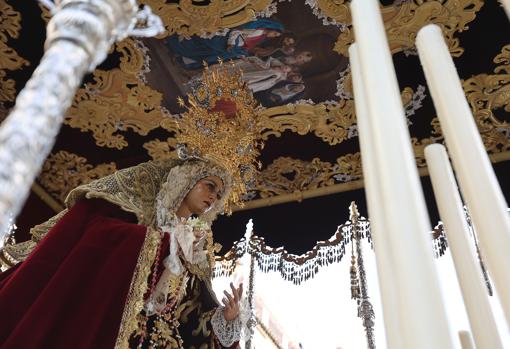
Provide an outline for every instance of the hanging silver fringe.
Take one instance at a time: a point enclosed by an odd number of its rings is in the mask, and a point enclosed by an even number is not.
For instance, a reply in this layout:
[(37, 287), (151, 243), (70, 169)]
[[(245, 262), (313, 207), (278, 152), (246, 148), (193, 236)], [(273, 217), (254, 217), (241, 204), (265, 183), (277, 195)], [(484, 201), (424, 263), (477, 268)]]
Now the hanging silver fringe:
[[(215, 265), (213, 269), (213, 278), (218, 277), (227, 277), (231, 276), (235, 269), (238, 261), (248, 252), (248, 245), (247, 241), (244, 236), (243, 238), (235, 242), (233, 246), (225, 255), (221, 256), (216, 256), (216, 261)], [(252, 235), (252, 239), (256, 236)]]
[(443, 256), (448, 246), (448, 244), (444, 230), (444, 226), (442, 222), (439, 222), (434, 228), (432, 234), (433, 250), (435, 258), (439, 258), (439, 257)]
[[(325, 241), (319, 241), (313, 249), (302, 255), (298, 255), (290, 254), (281, 247), (277, 248), (273, 248), (266, 245), (263, 237), (252, 236), (253, 253), (256, 259), (259, 270), (265, 273), (273, 271), (279, 272), (283, 279), (292, 282), (297, 285), (314, 277), (321, 268), (341, 261), (345, 253), (346, 246), (351, 242), (352, 230), (353, 226), (351, 220), (338, 227), (334, 235), (329, 239)], [(228, 276), (232, 275), (237, 262), (248, 250), (246, 238), (242, 238), (223, 256), (217, 257), (217, 262), (213, 272), (213, 277)], [(370, 223), (365, 217), (359, 217), (357, 227), (358, 231), (362, 238), (365, 238), (372, 244), (370, 233)]]
[[(326, 241), (320, 241), (309, 251), (301, 256), (288, 253), (283, 247), (273, 248), (266, 245), (263, 237), (253, 235), (252, 240), (254, 254), (257, 261), (259, 270), (265, 273), (273, 271), (279, 272), (283, 279), (290, 281), (297, 285), (314, 277), (321, 268), (341, 261), (345, 253), (346, 248), (351, 242), (353, 224), (350, 220), (338, 227), (334, 235)], [(234, 244), (232, 248), (223, 256), (216, 257), (217, 263), (214, 269), (214, 277), (232, 275), (237, 262), (247, 251), (247, 243), (245, 237)], [(437, 259), (443, 255), (448, 247), (448, 243), (441, 221), (431, 233), (434, 254)], [(359, 216), (356, 228), (362, 239), (367, 239), (373, 249), (370, 231), (370, 223), (366, 218)], [(474, 235), (481, 267), (490, 294), (492, 294), (492, 289), (477, 241)], [(472, 230), (469, 218), (468, 222)]]

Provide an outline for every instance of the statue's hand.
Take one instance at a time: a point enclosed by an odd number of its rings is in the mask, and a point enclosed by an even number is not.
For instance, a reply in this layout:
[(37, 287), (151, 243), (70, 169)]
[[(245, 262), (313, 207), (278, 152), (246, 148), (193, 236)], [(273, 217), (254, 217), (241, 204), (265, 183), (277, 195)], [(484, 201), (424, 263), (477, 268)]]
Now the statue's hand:
[(222, 301), (224, 308), (223, 313), (225, 320), (230, 321), (236, 319), (239, 315), (240, 311), (240, 307), (239, 303), (242, 296), (243, 290), (243, 284), (241, 283), (237, 289), (235, 287), (232, 282), (230, 285), (232, 291), (232, 295), (225, 291), (224, 292), (225, 296)]

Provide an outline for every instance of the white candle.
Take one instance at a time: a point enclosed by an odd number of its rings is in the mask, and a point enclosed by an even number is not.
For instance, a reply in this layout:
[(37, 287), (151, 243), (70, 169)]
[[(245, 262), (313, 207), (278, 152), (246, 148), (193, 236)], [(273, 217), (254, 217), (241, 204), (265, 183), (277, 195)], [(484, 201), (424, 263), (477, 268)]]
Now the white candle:
[(420, 184), (392, 60), (377, 0), (352, 0), (351, 10), (367, 99), (374, 148), (375, 170), (379, 178), (381, 200), (383, 204), (379, 207), (384, 217), (385, 229), (381, 238), (386, 240), (391, 249), (395, 262), (394, 277), (399, 305), (396, 310), (400, 318), (408, 320), (399, 324), (404, 347), (417, 349), (442, 348), (452, 348), (452, 342), (433, 258), (429, 235), (430, 225)]
[(403, 348), (401, 341), (400, 327), (398, 323), (398, 314), (395, 310), (398, 306), (398, 302), (393, 273), (395, 266), (392, 256), (391, 248), (384, 237), (384, 216), (379, 208), (382, 204), (379, 191), (380, 187), (375, 166), (374, 151), (372, 141), (372, 134), (368, 118), (368, 111), (356, 44), (352, 44), (349, 50), (352, 77), (355, 100), (356, 114), (360, 146), (362, 156), (363, 176), (371, 226), (372, 237), (374, 244), (380, 289), (383, 305), (383, 312), (387, 343), (389, 348)]
[[(459, 331), (459, 337), (461, 344), (461, 348), (464, 349), (475, 349), (470, 333), (467, 331)], [(478, 348), (482, 349), (485, 347), (480, 347)]]
[(375, 252), (378, 278), (380, 287), (387, 346), (394, 349), (403, 349), (398, 316), (400, 314), (395, 310), (398, 306), (397, 292), (393, 272), (395, 265), (392, 255), (391, 246), (387, 243), (384, 233), (385, 229), (384, 216), (381, 208), (383, 204), (379, 190), (380, 186), (375, 161), (375, 151), (372, 141), (372, 132), (368, 118), (368, 110), (357, 48), (357, 44), (353, 43), (349, 49), (349, 55), (353, 88), (359, 141), (360, 145), (364, 184), (371, 227), (372, 238)]
[(417, 37), (417, 45), (420, 57), (445, 139), (459, 183), (460, 188), (467, 204), (475, 227), (479, 235), (481, 250), (485, 257), (496, 288), (500, 297), (507, 321), (510, 319), (510, 220), (507, 210), (507, 205), (480, 136), (469, 106), (464, 94), (457, 72), (439, 27), (435, 25), (428, 25), (420, 30)]
[(473, 335), (477, 348), (485, 348), (498, 349), (503, 348), (490, 305), (487, 288), (483, 279), (480, 267), (471, 245), (468, 233), (468, 227), (462, 203), (445, 148), (438, 143), (425, 147), (425, 155), (440, 215), (444, 225), (446, 234), (451, 251)]
[(510, 0), (500, 0), (505, 10), (508, 17), (510, 18)]

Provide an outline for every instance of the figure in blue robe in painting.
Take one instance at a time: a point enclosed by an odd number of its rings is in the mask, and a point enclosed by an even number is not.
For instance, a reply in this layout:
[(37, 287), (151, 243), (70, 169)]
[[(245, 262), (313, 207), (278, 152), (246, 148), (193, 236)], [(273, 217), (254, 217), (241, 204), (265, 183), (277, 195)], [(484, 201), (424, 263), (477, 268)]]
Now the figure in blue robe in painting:
[(175, 34), (169, 37), (165, 40), (165, 44), (170, 48), (170, 50), (181, 57), (184, 67), (188, 69), (198, 69), (202, 67), (203, 62), (212, 65), (217, 63), (219, 58), (225, 61), (252, 55), (252, 49), (267, 39), (280, 36), (284, 29), (282, 24), (276, 21), (268, 19), (257, 19), (257, 20), (247, 23), (229, 31), (228, 35), (222, 36), (217, 35), (209, 39), (193, 36), (189, 39), (181, 39)]

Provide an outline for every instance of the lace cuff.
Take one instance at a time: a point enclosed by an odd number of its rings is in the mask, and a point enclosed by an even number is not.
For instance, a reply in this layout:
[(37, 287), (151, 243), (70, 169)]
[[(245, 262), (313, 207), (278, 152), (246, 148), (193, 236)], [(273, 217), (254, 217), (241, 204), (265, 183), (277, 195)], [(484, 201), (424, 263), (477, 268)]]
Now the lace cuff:
[(245, 341), (251, 338), (252, 329), (248, 328), (248, 324), (252, 321), (252, 325), (256, 325), (251, 318), (252, 313), (249, 306), (247, 297), (242, 297), (240, 304), (240, 312), (238, 317), (234, 320), (228, 321), (224, 318), (223, 311), (224, 307), (220, 306), (217, 308), (211, 319), (211, 323), (213, 330), (221, 345), (228, 348), (236, 342), (241, 340)]
[(231, 321), (227, 321), (223, 315), (223, 311), (224, 307), (220, 306), (216, 310), (211, 319), (211, 324), (214, 332), (219, 341), (223, 347), (231, 347), (233, 344), (241, 339), (241, 335), (242, 323), (239, 315), (236, 319)]

